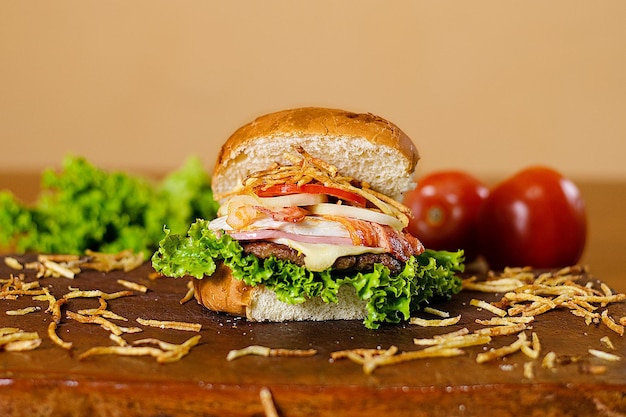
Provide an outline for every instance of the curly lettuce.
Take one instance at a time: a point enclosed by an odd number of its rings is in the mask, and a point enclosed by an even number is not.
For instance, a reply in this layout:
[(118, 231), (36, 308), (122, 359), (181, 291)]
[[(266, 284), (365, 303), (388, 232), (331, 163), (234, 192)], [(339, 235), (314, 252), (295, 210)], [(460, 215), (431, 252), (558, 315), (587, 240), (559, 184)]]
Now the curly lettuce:
[(209, 177), (197, 158), (191, 158), (178, 170), (171, 173), (160, 182), (123, 172), (110, 172), (97, 168), (82, 157), (66, 157), (60, 172), (46, 170), (42, 177), (42, 190), (36, 203), (30, 207), (21, 203), (8, 191), (0, 192), (0, 247), (9, 247), (16, 252), (65, 253), (79, 254), (88, 249), (108, 253), (131, 250), (137, 253), (144, 252), (146, 259), (155, 251), (162, 236), (164, 225), (183, 234), (191, 222), (198, 218), (214, 218), (219, 204), (213, 200)]
[(424, 304), (437, 298), (448, 298), (461, 290), (461, 281), (457, 274), (463, 271), (464, 252), (428, 251), (410, 258), (401, 273), (392, 277), (389, 269), (381, 264), (376, 264), (372, 272), (364, 273), (360, 272), (353, 275), (345, 275), (329, 269), (319, 272), (314, 272), (288, 261), (275, 258), (260, 259), (253, 255), (244, 253), (241, 245), (227, 234), (218, 235), (209, 230), (207, 220), (199, 219), (189, 227), (187, 234), (176, 234), (165, 228), (165, 234), (152, 258), (152, 264), (156, 271), (170, 277), (192, 276), (198, 279), (209, 277), (215, 272), (218, 263), (222, 262), (230, 268), (234, 277), (251, 286), (263, 285), (275, 292), (278, 299), (286, 303), (297, 304), (317, 296), (327, 303), (337, 302), (337, 292), (342, 285), (349, 285), (355, 288), (358, 297), (367, 302), (367, 314), (363, 325), (374, 330), (384, 323), (398, 323), (409, 319), (412, 312), (419, 310)]

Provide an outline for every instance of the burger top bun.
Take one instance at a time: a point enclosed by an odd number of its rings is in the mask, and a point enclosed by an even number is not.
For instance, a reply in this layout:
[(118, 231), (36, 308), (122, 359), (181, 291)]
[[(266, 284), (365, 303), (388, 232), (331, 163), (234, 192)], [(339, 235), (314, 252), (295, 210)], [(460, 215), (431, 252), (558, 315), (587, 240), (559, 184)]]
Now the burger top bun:
[(416, 187), (413, 176), (419, 157), (418, 151), (408, 136), (396, 125), (378, 116), (368, 113), (356, 113), (335, 109), (309, 107), (286, 110), (262, 116), (236, 130), (225, 143), (219, 153), (212, 177), (212, 188), (217, 195), (233, 190), (250, 173), (266, 169), (274, 162), (286, 164), (285, 153), (295, 154), (294, 146), (300, 146), (308, 153), (337, 167), (340, 174), (368, 183), (372, 189), (399, 200), (402, 194)]

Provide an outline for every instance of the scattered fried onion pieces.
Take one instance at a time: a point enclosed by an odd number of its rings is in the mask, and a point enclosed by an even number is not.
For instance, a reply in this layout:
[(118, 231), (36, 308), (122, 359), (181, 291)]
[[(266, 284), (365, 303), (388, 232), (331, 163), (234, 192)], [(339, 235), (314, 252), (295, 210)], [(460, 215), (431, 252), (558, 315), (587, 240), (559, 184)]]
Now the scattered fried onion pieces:
[(276, 408), (271, 391), (266, 387), (262, 387), (259, 393), (261, 403), (264, 413), (265, 417), (278, 417), (279, 415)]
[(366, 360), (368, 360), (378, 355), (385, 355), (390, 356), (396, 354), (399, 349), (395, 346), (391, 346), (390, 348), (385, 350), (378, 348), (374, 349), (362, 348), (353, 349), (337, 351), (330, 353), (331, 361), (333, 361), (346, 358), (350, 359), (354, 362), (361, 364)]
[(230, 361), (237, 359), (241, 357), (251, 355), (267, 357), (308, 357), (317, 354), (317, 350), (313, 349), (307, 349), (305, 350), (295, 349), (273, 348), (257, 345), (251, 345), (244, 348), (230, 351), (227, 355), (227, 360)]
[(546, 354), (542, 361), (542, 367), (546, 369), (553, 370), (557, 367), (556, 366), (557, 356), (555, 352), (551, 351), (547, 353)]
[(523, 337), (518, 337), (518, 339), (511, 344), (498, 348), (493, 348), (485, 352), (479, 353), (476, 358), (476, 363), (483, 363), (491, 361), (511, 354), (521, 350), (522, 346), (528, 343), (525, 333), (521, 333), (525, 336)]
[(0, 328), (0, 350), (15, 352), (26, 351), (36, 349), (42, 342), (42, 341), (37, 332), (27, 332), (17, 328)]
[(503, 317), (507, 315), (506, 311), (502, 309), (483, 300), (473, 299), (471, 300), (470, 301), (470, 305), (486, 310), (498, 316)]
[(454, 348), (462, 348), (471, 346), (482, 345), (490, 343), (492, 339), (489, 335), (474, 333), (459, 335), (455, 335), (452, 333), (446, 337), (437, 337), (430, 339), (414, 339), (415, 345), (430, 346), (425, 349), (428, 350), (445, 349)]
[[(600, 282), (599, 289), (595, 288), (592, 281), (583, 285), (578, 283), (585, 271), (584, 267), (572, 266), (553, 272), (542, 273), (535, 277), (529, 268), (507, 268), (498, 276), (491, 273), (486, 281), (478, 281), (474, 277), (464, 281), (463, 288), (477, 291), (504, 294), (500, 301), (492, 303), (474, 299), (469, 304), (489, 311), (498, 316), (487, 320), (476, 320), (476, 323), (489, 326), (475, 331), (476, 334), (494, 336), (518, 334), (518, 339), (511, 344), (480, 353), (475, 360), (479, 363), (485, 363), (521, 351), (531, 359), (537, 359), (542, 348), (537, 333), (532, 333), (532, 340), (528, 340), (525, 331), (536, 316), (557, 309), (568, 309), (571, 313), (584, 319), (587, 325), (601, 323), (622, 337), (625, 323), (620, 319), (618, 324), (610, 315), (607, 305), (625, 300), (626, 294), (614, 294), (606, 284)], [(554, 369), (560, 360), (554, 352), (547, 352), (542, 361), (542, 368)], [(608, 360), (619, 360), (619, 356), (590, 348), (589, 354)], [(535, 375), (530, 365), (525, 365), (524, 373), (527, 378)], [(613, 346), (608, 336), (601, 339), (601, 343), (609, 349)]]
[(450, 317), (450, 313), (445, 311), (440, 310), (432, 307), (426, 307), (422, 310), (426, 313), (434, 315), (443, 318), (448, 318)]
[(534, 362), (528, 361), (524, 363), (523, 368), (523, 374), (526, 379), (533, 380), (535, 376), (534, 367)]
[(615, 347), (613, 343), (609, 337), (607, 336), (605, 336), (600, 339), (601, 344), (606, 347), (606, 348), (611, 350), (615, 350)]
[(500, 325), (491, 327), (487, 327), (480, 329), (476, 330), (475, 333), (480, 334), (492, 336), (497, 336), (512, 335), (517, 334), (526, 329), (527, 325), (524, 323), (514, 323), (516, 324)]
[(4, 263), (9, 267), (16, 270), (21, 270), (25, 267), (15, 258), (6, 256), (4, 259)]
[(142, 329), (137, 327), (122, 327), (112, 322), (101, 316), (88, 316), (76, 313), (71, 311), (67, 311), (66, 314), (67, 318), (74, 320), (80, 323), (98, 324), (104, 329), (118, 336), (124, 333), (137, 333), (142, 331)]
[[(479, 281), (474, 277), (464, 280), (462, 287), (466, 290), (504, 294), (500, 300), (492, 303), (477, 299), (470, 299), (470, 305), (492, 313), (495, 317), (475, 320), (476, 324), (484, 326), (471, 332), (466, 328), (430, 338), (415, 338), (414, 344), (425, 347), (421, 350), (399, 353), (394, 346), (388, 350), (374, 349), (358, 349), (334, 352), (331, 356), (331, 360), (346, 358), (363, 365), (365, 373), (371, 373), (376, 367), (424, 357), (461, 355), (466, 347), (490, 344), (494, 337), (517, 335), (517, 339), (510, 344), (477, 353), (476, 362), (481, 364), (500, 359), (520, 351), (529, 359), (524, 366), (524, 376), (528, 379), (534, 379), (534, 361), (540, 357), (542, 346), (538, 333), (528, 333), (536, 316), (553, 310), (566, 308), (574, 314), (585, 318), (586, 323), (603, 324), (620, 335), (624, 333), (626, 318), (619, 319), (619, 323), (610, 316), (607, 305), (626, 299), (623, 294), (614, 294), (606, 284), (600, 284), (600, 289), (593, 288), (593, 282), (582, 285), (577, 282), (583, 277), (585, 269), (579, 266), (572, 266), (557, 271), (536, 275), (531, 268), (506, 268), (499, 276), (491, 272), (486, 281)], [(409, 323), (427, 327), (440, 327), (458, 324), (461, 316), (450, 317), (449, 313), (431, 308), (423, 311), (440, 317), (436, 319), (411, 318)], [(550, 352), (543, 357), (542, 368), (553, 369), (558, 363), (572, 362), (572, 358), (558, 358), (554, 352)]]
[(376, 368), (387, 365), (391, 365), (404, 362), (429, 358), (461, 356), (465, 353), (461, 348), (471, 346), (489, 343), (491, 337), (472, 334), (468, 334), (467, 328), (463, 330), (449, 333), (446, 335), (437, 336), (431, 339), (414, 339), (415, 345), (429, 346), (420, 350), (398, 352), (397, 346), (392, 346), (387, 349), (354, 349), (331, 352), (331, 360), (334, 361), (340, 359), (346, 358), (358, 364), (362, 365), (364, 373), (368, 375), (372, 374)]
[(97, 252), (90, 250), (86, 250), (85, 254), (89, 257), (82, 267), (103, 272), (109, 272), (113, 270), (121, 270), (128, 272), (141, 266), (144, 261), (144, 256), (143, 252), (136, 253), (136, 254), (129, 250), (125, 250), (114, 254)]
[(115, 313), (108, 309), (108, 305), (105, 299), (99, 298), (100, 306), (96, 309), (83, 309), (76, 312), (81, 315), (88, 316), (101, 316), (105, 318), (123, 321), (128, 321), (128, 319)]
[(604, 360), (611, 361), (620, 361), (621, 357), (617, 355), (600, 350), (594, 349), (589, 349), (588, 351), (591, 355)]
[(168, 321), (147, 319), (141, 318), (137, 318), (136, 321), (141, 324), (147, 326), (159, 328), (163, 329), (167, 329), (187, 331), (199, 332), (203, 326), (199, 323), (192, 323), (177, 321)]
[[(150, 356), (156, 359), (156, 363), (168, 363), (178, 361), (188, 354), (193, 347), (197, 345), (201, 337), (199, 334), (188, 339), (183, 344), (173, 344), (154, 339), (147, 339), (135, 342), (131, 345), (118, 343), (118, 345), (110, 346), (99, 346), (93, 347), (84, 352), (79, 357), (79, 361), (95, 355), (104, 355), (139, 356)], [(156, 344), (159, 347), (149, 346), (138, 346), (145, 343)]]
[(186, 284), (187, 290), (187, 292), (179, 302), (181, 305), (193, 299), (195, 294), (195, 291), (193, 283), (190, 279)]
[[(504, 290), (503, 279), (508, 285), (500, 302), (488, 303), (478, 300), (472, 300), (471, 304), (486, 309), (502, 317), (533, 317), (555, 309), (567, 308), (572, 314), (584, 318), (587, 325), (602, 323), (620, 335), (624, 334), (624, 324), (615, 322), (609, 315), (607, 308), (609, 304), (626, 300), (626, 294), (614, 294), (606, 284), (600, 283), (600, 289), (593, 288), (593, 282), (582, 285), (576, 282), (581, 279), (585, 269), (579, 266), (565, 267), (559, 271), (542, 273), (533, 279), (532, 273), (526, 269), (512, 268), (507, 269), (499, 276), (491, 276), (485, 281), (478, 282), (475, 278), (466, 279), (462, 287), (477, 291), (499, 293)], [(601, 307), (605, 308), (601, 315), (597, 310)]]
[(625, 335), (624, 334), (624, 326), (620, 324), (617, 324), (608, 314), (608, 310), (604, 310), (601, 314), (601, 319), (602, 321), (607, 327), (615, 332), (621, 336)]
[[(48, 336), (53, 344), (67, 350), (72, 349), (73, 343), (63, 340), (57, 332), (63, 318), (86, 324), (97, 324), (109, 332), (109, 337), (117, 346), (97, 346), (87, 350), (79, 358), (83, 359), (93, 355), (110, 354), (139, 356), (146, 355), (154, 357), (158, 363), (166, 363), (181, 360), (199, 341), (201, 336), (197, 335), (180, 344), (169, 343), (155, 338), (144, 339), (129, 343), (123, 338), (124, 334), (142, 332), (140, 327), (121, 327), (110, 320), (128, 321), (128, 319), (109, 310), (107, 301), (133, 295), (137, 292), (145, 293), (149, 288), (135, 282), (120, 279), (116, 282), (129, 289), (110, 293), (99, 290), (83, 290), (72, 288), (58, 299), (48, 289), (40, 286), (39, 278), (62, 277), (73, 279), (82, 269), (93, 269), (106, 272), (116, 269), (131, 270), (144, 263), (143, 254), (135, 255), (128, 251), (121, 252), (117, 254), (105, 254), (87, 251), (87, 258), (74, 255), (39, 255), (37, 261), (23, 265), (15, 258), (5, 257), (5, 264), (15, 270), (28, 269), (35, 270), (37, 280), (25, 283), (23, 274), (0, 280), (0, 299), (16, 299), (21, 296), (30, 296), (35, 301), (47, 302), (48, 306), (45, 312), (50, 314), (51, 318), (47, 330)], [(22, 351), (34, 349), (40, 346), (42, 341), (36, 332), (25, 332), (16, 328), (2, 328), (0, 332), (0, 350), (9, 351)], [(201, 330), (201, 324), (169, 321), (147, 320), (139, 318), (137, 321), (144, 325), (168, 329), (184, 330), (197, 332)], [(98, 298), (99, 308), (82, 309), (77, 312), (61, 309), (71, 301), (80, 298)], [(6, 315), (25, 315), (42, 309), (40, 306), (5, 311)]]
[(137, 291), (142, 293), (146, 293), (149, 289), (144, 285), (134, 282), (126, 280), (120, 279), (119, 278), (116, 282), (123, 286), (131, 290)]
[(4, 313), (11, 316), (21, 316), (41, 310), (41, 308), (37, 306), (29, 306), (31, 307), (26, 307), (21, 309), (13, 310), (8, 310)]
[(363, 368), (364, 373), (368, 375), (372, 374), (375, 369), (380, 366), (389, 365), (420, 359), (444, 357), (451, 357), (463, 355), (465, 353), (462, 349), (454, 348), (444, 348), (440, 349), (426, 349), (414, 351), (401, 352), (401, 353), (391, 356), (384, 355), (375, 357), (370, 360), (364, 361)]
[(63, 299), (68, 300), (76, 298), (101, 298), (105, 300), (109, 300), (116, 299), (122, 297), (131, 296), (135, 294), (131, 291), (120, 291), (112, 293), (106, 293), (100, 290), (80, 290), (76, 289), (66, 293), (63, 297)]
[(118, 269), (127, 272), (139, 267), (145, 261), (143, 253), (136, 254), (128, 250), (113, 254), (96, 252), (87, 250), (85, 256), (69, 254), (39, 254), (36, 261), (24, 264), (20, 263), (16, 258), (10, 257), (5, 257), (5, 264), (13, 269), (17, 270), (28, 269), (37, 271), (36, 278), (45, 278), (49, 277), (74, 279), (83, 269), (89, 269), (106, 272)]
[(60, 338), (57, 333), (57, 328), (58, 324), (54, 320), (49, 323), (48, 330), (48, 336), (53, 343), (58, 346), (64, 349), (68, 350), (72, 348), (73, 344), (70, 342), (65, 341)]
[(45, 294), (45, 289), (40, 287), (39, 281), (24, 282), (24, 277), (22, 275), (18, 276), (11, 275), (8, 279), (1, 281), (0, 290), (0, 299), (10, 300), (14, 300), (21, 296), (37, 296)]
[(461, 319), (461, 315), (449, 318), (437, 319), (425, 319), (417, 317), (411, 317), (409, 321), (410, 324), (418, 325), (424, 327), (442, 327), (454, 325), (458, 323)]

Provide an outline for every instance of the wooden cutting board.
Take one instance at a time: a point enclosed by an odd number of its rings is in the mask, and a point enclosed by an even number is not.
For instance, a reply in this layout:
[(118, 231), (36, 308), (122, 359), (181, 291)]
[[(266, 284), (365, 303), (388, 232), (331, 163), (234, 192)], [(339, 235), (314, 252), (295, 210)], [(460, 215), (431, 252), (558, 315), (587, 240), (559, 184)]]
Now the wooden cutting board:
[[(401, 352), (418, 350), (413, 338), (427, 338), (466, 327), (471, 330), (481, 327), (474, 320), (493, 317), (492, 313), (470, 305), (471, 298), (496, 301), (503, 296), (464, 290), (452, 300), (435, 306), (453, 315), (462, 315), (458, 324), (444, 328), (422, 327), (408, 324), (384, 326), (377, 330), (368, 330), (359, 321), (282, 323), (253, 323), (205, 310), (193, 300), (181, 305), (179, 301), (186, 292), (186, 280), (164, 278), (150, 279), (151, 266), (145, 265), (129, 272), (109, 272), (83, 271), (72, 280), (64, 278), (44, 278), (39, 281), (58, 297), (68, 292), (70, 287), (85, 290), (98, 289), (108, 292), (123, 290), (117, 279), (131, 280), (146, 285), (149, 292), (109, 301), (108, 309), (130, 320), (117, 325), (143, 327), (142, 333), (123, 335), (129, 341), (151, 337), (178, 344), (199, 333), (201, 341), (179, 362), (159, 364), (151, 357), (94, 356), (79, 360), (78, 356), (91, 347), (113, 345), (108, 331), (95, 324), (81, 324), (63, 317), (57, 331), (62, 339), (74, 343), (70, 351), (52, 343), (46, 334), (52, 316), (44, 311), (48, 304), (27, 296), (12, 300), (0, 300), (0, 327), (13, 327), (39, 332), (43, 340), (40, 348), (27, 352), (0, 352), (0, 409), (4, 416), (260, 416), (265, 412), (260, 400), (260, 390), (268, 388), (280, 416), (361, 415), (396, 416), (541, 416), (622, 415), (626, 413), (626, 341), (604, 325), (589, 325), (565, 309), (556, 310), (537, 317), (528, 333), (535, 332), (540, 336), (542, 348), (540, 357), (534, 361), (520, 352), (487, 363), (477, 364), (476, 355), (488, 349), (511, 344), (517, 336), (498, 336), (489, 345), (466, 348), (466, 354), (457, 357), (423, 359), (380, 367), (368, 376), (359, 364), (346, 359), (330, 361), (330, 353), (345, 349), (398, 347)], [(290, 349), (316, 349), (318, 354), (308, 357), (274, 357), (248, 356), (227, 362), (227, 352), (251, 345)], [(141, 326), (135, 321), (137, 317), (201, 323), (200, 333)], [(590, 356), (588, 349), (606, 349), (599, 340), (609, 336), (622, 360), (608, 361)], [(96, 299), (74, 299), (63, 307), (64, 311), (99, 307)], [(549, 350), (558, 354), (558, 365), (552, 370), (541, 368), (542, 359)], [(34, 305), (42, 307), (40, 311), (23, 316), (8, 316), (4, 312)], [(618, 319), (626, 315), (626, 304), (622, 302), (610, 305), (611, 315)], [(0, 280), (18, 272), (0, 262)], [(533, 362), (534, 378), (525, 377), (524, 365)], [(26, 282), (35, 279), (33, 270), (24, 270)]]

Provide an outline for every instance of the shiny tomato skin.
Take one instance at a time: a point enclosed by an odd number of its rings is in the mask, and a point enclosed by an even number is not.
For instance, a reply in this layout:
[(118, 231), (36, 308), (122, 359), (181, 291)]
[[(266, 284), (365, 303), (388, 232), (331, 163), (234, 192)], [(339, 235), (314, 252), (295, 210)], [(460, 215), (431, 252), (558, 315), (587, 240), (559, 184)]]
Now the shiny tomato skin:
[(413, 216), (407, 228), (409, 232), (420, 240), (428, 249), (455, 251), (463, 248), (465, 254), (465, 258), (468, 262), (474, 260), (478, 254), (478, 240), (476, 236), (476, 231), (478, 219), (483, 204), (489, 193), (489, 189), (485, 184), (466, 172), (454, 170), (446, 170), (431, 173), (418, 180), (418, 186), (404, 195), (403, 203), (412, 210)]
[(332, 187), (327, 187), (321, 184), (305, 184), (300, 186), (296, 184), (277, 184), (266, 188), (257, 190), (256, 193), (259, 197), (271, 197), (299, 193), (326, 194), (348, 202), (359, 207), (365, 207), (367, 201), (363, 196), (344, 190)]
[(586, 242), (587, 224), (584, 203), (579, 190), (573, 182), (551, 168), (538, 166), (527, 168), (491, 188), (490, 197), (486, 201), (480, 218), (479, 227), (482, 252), (491, 269), (502, 269), (508, 266), (512, 267), (557, 268), (576, 264), (580, 259)]

